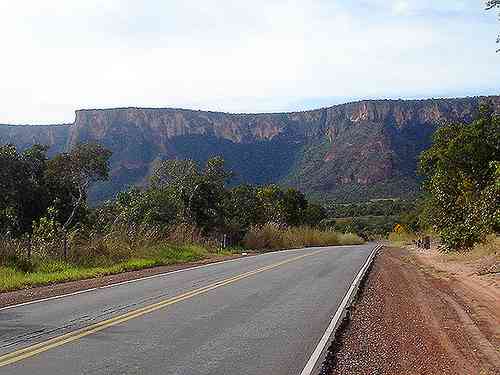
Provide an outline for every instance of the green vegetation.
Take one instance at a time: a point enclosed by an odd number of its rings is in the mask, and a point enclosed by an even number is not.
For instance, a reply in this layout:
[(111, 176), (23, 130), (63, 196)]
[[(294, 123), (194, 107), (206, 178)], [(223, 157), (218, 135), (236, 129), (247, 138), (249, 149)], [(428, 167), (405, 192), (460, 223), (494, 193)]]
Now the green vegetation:
[(432, 146), (421, 155), (420, 162), (420, 171), (425, 178), (424, 187), (425, 192), (421, 213), (421, 224), (432, 228), (440, 237), (445, 249), (449, 250), (468, 249), (481, 242), (491, 233), (498, 233), (500, 229), (500, 115), (492, 113), (488, 106), (481, 106), (479, 117), (470, 124), (450, 124), (441, 128), (434, 134)]
[(335, 218), (323, 221), (322, 224), (327, 227), (339, 232), (346, 233), (351, 232), (356, 233), (366, 240), (378, 240), (386, 237), (393, 229), (395, 225), (401, 222), (400, 216), (361, 216), (363, 217), (339, 218)]
[[(60, 154), (51, 159), (46, 156), (47, 148), (39, 145), (20, 153), (11, 145), (0, 147), (0, 170), (5, 182), (0, 185), (0, 291), (61, 281), (73, 280), (156, 266), (197, 260), (228, 252), (231, 247), (244, 245), (255, 250), (260, 250), (319, 245), (330, 245), (362, 242), (358, 236), (317, 229), (326, 215), (326, 211), (322, 206), (309, 202), (301, 192), (292, 188), (283, 189), (276, 185), (229, 187), (233, 175), (221, 157), (210, 158), (202, 168), (193, 160), (167, 160), (158, 162), (148, 187), (118, 193), (116, 198), (94, 208), (87, 206), (88, 191), (93, 185), (108, 178), (108, 162), (112, 153), (97, 145), (76, 145), (69, 153)], [(264, 242), (257, 246), (261, 231), (271, 227), (278, 231), (279, 241)]]
[(417, 237), (414, 233), (406, 231), (402, 231), (398, 233), (396, 232), (390, 232), (388, 236), (388, 240), (395, 246), (399, 246), (408, 245), (410, 244), (417, 239)]
[(323, 220), (321, 224), (323, 228), (332, 228), (333, 230), (345, 233), (350, 232), (356, 233), (366, 240), (375, 240), (386, 238), (393, 230), (397, 224), (401, 224), (410, 231), (418, 231), (418, 220), (416, 212), (416, 204), (412, 201), (397, 199), (382, 199), (359, 203), (342, 204), (334, 203), (329, 203), (326, 208), (328, 215), (328, 219)]
[(394, 216), (399, 215), (414, 209), (415, 203), (412, 201), (397, 199), (382, 199), (380, 200), (372, 200), (368, 202), (345, 204), (341, 204), (329, 203), (326, 207), (330, 216), (341, 218), (350, 217), (381, 216)]
[[(122, 272), (173, 264), (199, 260), (205, 258), (210, 255), (204, 247), (193, 245), (178, 246), (176, 247), (164, 244), (158, 246), (142, 250), (141, 254), (136, 255), (140, 257), (127, 259), (114, 264), (103, 264), (99, 266), (82, 265), (60, 260), (44, 260), (38, 263), (31, 268), (30, 272), (24, 272), (20, 270), (18, 263), (11, 265), (0, 267), (0, 292), (39, 285), (45, 285), (57, 282), (70, 281), (115, 274)], [(230, 252), (226, 251), (222, 254), (227, 254)]]
[[(339, 184), (325, 188), (328, 190), (322, 191), (316, 188), (315, 189), (299, 186), (306, 192), (308, 197), (315, 201), (324, 202), (334, 201), (340, 204), (347, 204), (355, 202), (362, 204), (368, 199), (372, 200), (379, 199), (383, 200), (388, 199), (414, 200), (418, 198), (420, 191), (419, 183), (415, 177), (397, 177), (370, 184), (364, 185), (353, 182), (344, 184)], [(335, 173), (333, 170), (331, 173)]]
[[(486, 10), (499, 9), (500, 9), (500, 0), (487, 0), (486, 3)], [(497, 38), (496, 42), (499, 43), (500, 43), (500, 34)], [(500, 52), (500, 49), (498, 49), (497, 52)], [(499, 19), (500, 17), (500, 11), (499, 13)]]
[(286, 227), (273, 223), (267, 223), (263, 225), (252, 227), (247, 233), (244, 239), (245, 246), (252, 249), (261, 249), (270, 250), (307, 247), (312, 246), (345, 245), (361, 244), (365, 241), (358, 236), (352, 233), (339, 233), (332, 230), (323, 230), (312, 228), (307, 226), (295, 227)]

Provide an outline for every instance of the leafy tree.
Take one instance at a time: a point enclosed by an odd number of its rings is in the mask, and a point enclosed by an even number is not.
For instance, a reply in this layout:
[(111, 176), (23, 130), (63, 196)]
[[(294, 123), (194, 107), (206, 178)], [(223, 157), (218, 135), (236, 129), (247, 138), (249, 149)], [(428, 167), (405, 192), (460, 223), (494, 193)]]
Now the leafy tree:
[(322, 205), (313, 203), (308, 203), (307, 207), (302, 211), (302, 223), (313, 227), (318, 226), (326, 219), (327, 215), (327, 211)]
[(423, 214), (425, 221), (439, 233), (444, 244), (450, 249), (467, 248), (480, 241), (490, 232), (499, 228), (494, 218), (498, 216), (500, 192), (497, 181), (497, 166), (500, 159), (500, 116), (493, 114), (489, 106), (481, 106), (479, 116), (471, 125), (457, 124), (447, 125), (437, 130), (433, 138), (433, 145), (421, 155), (419, 168), (425, 179), (424, 188), (426, 192)]
[(89, 189), (95, 183), (99, 181), (104, 181), (108, 179), (109, 171), (108, 162), (112, 152), (97, 144), (78, 144), (68, 153), (62, 153), (50, 160), (48, 168), (48, 174), (51, 180), (59, 181), (59, 186), (64, 190), (71, 203), (70, 205), (71, 209), (62, 226), (64, 234), (64, 256), (67, 257), (67, 233), (68, 229), (73, 223), (76, 215), (86, 201)]
[(32, 222), (43, 215), (50, 203), (45, 189), (44, 176), (47, 160), (47, 147), (39, 145), (35, 145), (21, 153), (18, 153), (14, 145), (5, 145), (0, 147), (0, 222), (4, 230), (8, 230), (13, 234), (19, 234), (30, 230)]
[(293, 188), (288, 188), (283, 194), (283, 202), (282, 204), (284, 216), (284, 222), (289, 225), (296, 226), (300, 225), (304, 223), (304, 213), (308, 205), (308, 203), (303, 193)]
[(260, 200), (257, 197), (257, 190), (255, 187), (248, 185), (240, 185), (230, 190), (225, 202), (225, 222), (226, 230), (229, 231), (235, 240), (241, 240), (252, 225), (258, 224), (262, 224), (265, 222), (263, 210)]
[(120, 221), (129, 224), (135, 224), (158, 225), (162, 226), (172, 224), (177, 218), (177, 207), (176, 207), (170, 191), (166, 189), (150, 189), (143, 191), (136, 188), (129, 191), (118, 193), (116, 200), (116, 219), (113, 221)]
[(282, 224), (286, 222), (285, 210), (284, 203), (284, 193), (278, 185), (272, 184), (258, 188), (256, 194), (260, 204), (262, 208), (263, 215), (266, 219), (266, 221), (271, 222), (280, 223)]
[(162, 161), (151, 177), (151, 187), (157, 189), (167, 189), (172, 192), (172, 197), (179, 208), (179, 220), (191, 222), (206, 231), (223, 226), (224, 198), (226, 193), (225, 186), (233, 174), (225, 168), (224, 161), (221, 157), (215, 157), (208, 160), (202, 172), (193, 160), (166, 160)]
[[(500, 8), (500, 0), (489, 0), (487, 1), (486, 2), (486, 10), (491, 10), (496, 8)], [(499, 37), (498, 35), (496, 43), (500, 43), (500, 36)], [(500, 49), (496, 51), (500, 53)], [(499, 19), (500, 17), (500, 11), (499, 13)]]

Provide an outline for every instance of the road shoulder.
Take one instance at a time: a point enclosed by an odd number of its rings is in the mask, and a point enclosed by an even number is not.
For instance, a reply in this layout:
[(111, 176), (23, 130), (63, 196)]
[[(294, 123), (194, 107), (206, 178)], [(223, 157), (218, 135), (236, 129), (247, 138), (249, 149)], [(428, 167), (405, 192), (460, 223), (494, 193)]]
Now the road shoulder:
[(102, 287), (133, 280), (194, 267), (240, 258), (243, 256), (235, 253), (235, 255), (219, 255), (198, 261), (143, 269), (134, 271), (130, 271), (106, 276), (80, 280), (27, 288), (13, 291), (0, 293), (0, 308), (23, 303), (27, 303), (42, 299), (55, 297), (73, 293), (77, 293), (85, 290)]
[(486, 288), (480, 283), (463, 282), (461, 276), (439, 268), (428, 259), (424, 259), (412, 250), (386, 247), (380, 253), (353, 309), (350, 322), (345, 326), (332, 346), (327, 362), (324, 368), (324, 374), (357, 374), (468, 374), (497, 374), (500, 367), (499, 343), (500, 312), (497, 285), (490, 282)]

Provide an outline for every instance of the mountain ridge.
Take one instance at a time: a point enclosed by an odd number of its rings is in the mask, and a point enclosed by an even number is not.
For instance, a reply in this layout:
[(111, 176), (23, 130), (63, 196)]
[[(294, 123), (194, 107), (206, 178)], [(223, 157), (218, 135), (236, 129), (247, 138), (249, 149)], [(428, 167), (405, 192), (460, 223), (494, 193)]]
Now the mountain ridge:
[(445, 122), (471, 122), (480, 103), (489, 101), (495, 111), (500, 112), (500, 96), (411, 100), (386, 99), (376, 100), (364, 100), (304, 111), (267, 113), (233, 113), (172, 108), (123, 107), (119, 108), (81, 109), (75, 111), (75, 121), (69, 125), (0, 125), (0, 143), (13, 143), (22, 149), (35, 142), (49, 144), (52, 153), (68, 150), (78, 142), (97, 142), (114, 151), (111, 161), (112, 182), (99, 186), (93, 193), (94, 199), (102, 200), (129, 186), (144, 184), (158, 160), (173, 158), (190, 158), (202, 163), (211, 156), (218, 154), (223, 156), (239, 176), (234, 183), (277, 183), (297, 187), (314, 196), (350, 201), (366, 198), (405, 197), (415, 193), (417, 188), (416, 161), (419, 153), (428, 146), (433, 132)]

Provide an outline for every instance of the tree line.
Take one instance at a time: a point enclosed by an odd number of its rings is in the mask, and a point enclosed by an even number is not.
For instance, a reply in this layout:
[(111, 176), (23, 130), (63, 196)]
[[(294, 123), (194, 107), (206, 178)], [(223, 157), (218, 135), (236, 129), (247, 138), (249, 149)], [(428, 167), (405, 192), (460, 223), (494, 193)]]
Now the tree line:
[(35, 145), (21, 153), (12, 145), (0, 145), (0, 237), (60, 237), (64, 258), (68, 255), (68, 240), (75, 240), (75, 232), (81, 237), (89, 233), (110, 233), (118, 226), (134, 227), (167, 228), (182, 224), (194, 227), (204, 238), (221, 238), (224, 234), (231, 243), (239, 243), (252, 226), (271, 222), (288, 226), (315, 226), (326, 217), (326, 212), (321, 205), (309, 202), (301, 192), (292, 188), (284, 189), (276, 185), (257, 186), (243, 185), (229, 188), (228, 184), (234, 176), (233, 172), (227, 169), (222, 157), (213, 157), (202, 167), (192, 160), (164, 160), (158, 164), (146, 187), (120, 192), (115, 198), (96, 207), (90, 207), (87, 201), (89, 190), (95, 183), (109, 179), (109, 160), (112, 152), (97, 144), (79, 144), (66, 153), (59, 154), (50, 160), (47, 156), (47, 146)]
[[(125, 236), (131, 237), (131, 228), (166, 228), (185, 225), (195, 228), (203, 238), (221, 239), (224, 235), (233, 244), (239, 244), (252, 227), (270, 222), (287, 226), (312, 226), (331, 227), (343, 232), (352, 231), (362, 234), (366, 238), (383, 235), (396, 223), (401, 223), (411, 231), (434, 231), (447, 249), (468, 249), (491, 233), (498, 233), (500, 228), (500, 118), (488, 105), (482, 105), (477, 118), (471, 124), (446, 124), (436, 131), (430, 148), (422, 153), (419, 162), (419, 172), (424, 179), (422, 196), (417, 203), (399, 200), (387, 200), (345, 205), (329, 204), (326, 209), (322, 205), (309, 201), (299, 190), (272, 185), (259, 186), (241, 185), (230, 188), (229, 184), (234, 175), (226, 166), (222, 157), (212, 157), (203, 167), (191, 160), (165, 160), (158, 163), (147, 186), (118, 193), (116, 198), (95, 207), (88, 206), (87, 197), (93, 184), (109, 179), (110, 151), (97, 144), (79, 144), (66, 153), (47, 158), (47, 146), (35, 145), (21, 153), (12, 145), (0, 145), (0, 237), (47, 239), (59, 238), (64, 258), (68, 255), (68, 242), (90, 237), (96, 233), (103, 235), (125, 227)], [(386, 217), (377, 221), (370, 215)], [(356, 218), (349, 221), (337, 218)]]

